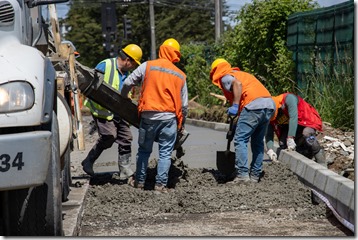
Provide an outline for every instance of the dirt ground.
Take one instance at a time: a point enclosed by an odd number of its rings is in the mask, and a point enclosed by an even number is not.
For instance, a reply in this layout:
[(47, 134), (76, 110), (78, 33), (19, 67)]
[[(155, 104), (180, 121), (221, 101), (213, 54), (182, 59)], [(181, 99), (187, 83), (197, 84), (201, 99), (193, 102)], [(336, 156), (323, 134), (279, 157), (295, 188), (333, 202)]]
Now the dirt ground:
[[(216, 169), (190, 169), (179, 159), (173, 159), (169, 175), (168, 187), (174, 190), (167, 194), (159, 194), (152, 190), (154, 185), (156, 159), (151, 159), (149, 166), (145, 190), (134, 189), (124, 182), (119, 181), (118, 176), (108, 174), (91, 179), (89, 190), (86, 197), (80, 236), (137, 236), (178, 236), (182, 237), (199, 236), (300, 236), (354, 236), (354, 234), (342, 226), (324, 204), (312, 205), (310, 197), (310, 189), (301, 183), (293, 173), (280, 163), (264, 163), (264, 178), (258, 183), (251, 183), (244, 185), (233, 185), (226, 182)], [(89, 126), (85, 124), (87, 135)]]

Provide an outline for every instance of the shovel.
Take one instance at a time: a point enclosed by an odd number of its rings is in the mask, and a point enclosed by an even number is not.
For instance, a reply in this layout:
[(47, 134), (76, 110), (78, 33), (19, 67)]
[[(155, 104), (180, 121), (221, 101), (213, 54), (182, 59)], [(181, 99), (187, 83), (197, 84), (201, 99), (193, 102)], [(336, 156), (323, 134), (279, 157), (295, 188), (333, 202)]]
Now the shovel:
[(216, 161), (217, 169), (223, 174), (227, 176), (225, 177), (231, 177), (235, 170), (235, 153), (230, 151), (230, 144), (232, 140), (234, 135), (235, 129), (233, 129), (233, 124), (235, 117), (229, 116), (230, 123), (226, 138), (228, 139), (227, 145), (227, 149), (224, 151), (217, 151), (217, 157)]

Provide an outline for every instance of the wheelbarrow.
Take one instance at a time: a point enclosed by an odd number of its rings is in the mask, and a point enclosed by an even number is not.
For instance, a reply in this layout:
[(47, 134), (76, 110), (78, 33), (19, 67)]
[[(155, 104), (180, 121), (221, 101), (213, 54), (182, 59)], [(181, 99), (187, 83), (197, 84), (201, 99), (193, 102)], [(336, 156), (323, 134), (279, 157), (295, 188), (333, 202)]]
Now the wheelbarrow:
[(232, 177), (235, 171), (235, 153), (230, 151), (230, 146), (231, 142), (233, 139), (235, 131), (235, 128), (236, 124), (234, 124), (235, 117), (231, 116), (229, 116), (229, 129), (226, 136), (226, 139), (228, 139), (227, 144), (227, 149), (224, 151), (217, 151), (216, 163), (218, 171), (221, 173), (227, 177), (225, 178), (229, 178)]

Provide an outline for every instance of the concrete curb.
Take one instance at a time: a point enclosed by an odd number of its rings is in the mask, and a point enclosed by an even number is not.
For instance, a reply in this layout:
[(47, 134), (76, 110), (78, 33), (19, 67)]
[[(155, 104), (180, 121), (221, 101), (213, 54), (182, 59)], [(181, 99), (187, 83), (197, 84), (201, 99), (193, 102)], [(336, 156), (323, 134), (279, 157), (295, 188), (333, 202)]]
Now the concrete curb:
[(71, 187), (71, 192), (70, 192), (68, 201), (62, 203), (64, 217), (63, 222), (64, 236), (78, 236), (79, 234), (82, 219), (83, 213), (83, 205), (85, 196), (89, 186), (89, 182), (85, 182), (84, 184), (78, 187)]
[(229, 129), (229, 124), (224, 123), (210, 122), (202, 120), (188, 119), (186, 119), (185, 123), (188, 124), (200, 127), (204, 127), (220, 131), (228, 131)]
[[(355, 204), (354, 187), (354, 181), (344, 177), (328, 169), (296, 152), (289, 152), (285, 150), (279, 151), (278, 144), (274, 143), (274, 149), (278, 154), (278, 160), (284, 164), (299, 177), (302, 182), (327, 198), (339, 215), (354, 225), (355, 225), (355, 213), (354, 208)], [(191, 119), (186, 119), (186, 123), (200, 127), (205, 127), (221, 131), (228, 131), (229, 125), (224, 123), (207, 122), (207, 121)]]
[[(280, 150), (277, 158), (283, 163), (288, 166), (290, 170), (294, 172), (302, 181), (305, 184), (318, 192), (328, 199), (331, 204), (340, 216), (347, 220), (355, 226), (355, 214), (354, 207), (355, 203), (354, 188), (354, 181), (344, 177), (328, 169), (296, 152), (289, 152), (285, 150)], [(274, 147), (276, 152), (279, 150), (277, 145)]]

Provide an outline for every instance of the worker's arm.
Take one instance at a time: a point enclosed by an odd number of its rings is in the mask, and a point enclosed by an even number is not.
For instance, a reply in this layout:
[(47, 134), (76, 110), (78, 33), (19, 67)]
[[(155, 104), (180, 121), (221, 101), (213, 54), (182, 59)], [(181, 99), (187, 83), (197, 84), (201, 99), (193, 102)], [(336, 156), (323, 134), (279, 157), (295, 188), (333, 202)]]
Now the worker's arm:
[(285, 99), (285, 104), (287, 108), (289, 117), (289, 124), (288, 137), (295, 137), (297, 129), (298, 123), (298, 98), (293, 94), (287, 94), (286, 98)]
[(231, 75), (224, 75), (226, 76), (222, 77), (221, 82), (224, 89), (233, 93), (233, 99), (232, 106), (228, 109), (228, 113), (231, 115), (235, 115), (238, 113), (239, 107), (242, 91), (242, 86), (241, 82)]
[(269, 124), (267, 130), (265, 138), (267, 150), (266, 153), (268, 155), (269, 159), (273, 161), (273, 162), (277, 162), (277, 157), (278, 159), (277, 153), (273, 150), (274, 142), (273, 137), (274, 139), (274, 126), (271, 124)]
[(240, 81), (231, 75), (224, 75), (221, 80), (223, 88), (228, 91), (232, 92), (234, 97), (233, 99), (233, 103), (231, 104), (240, 104), (240, 102), (242, 91), (242, 85)]
[(98, 72), (104, 74), (105, 72), (106, 65), (105, 61), (101, 61), (103, 62), (98, 63), (95, 68), (97, 71)]
[(140, 85), (144, 78), (147, 64), (146, 62), (145, 62), (140, 65), (127, 77), (123, 83), (123, 85), (121, 91), (121, 95), (124, 97), (128, 97), (128, 94), (131, 90), (133, 86), (135, 86)]
[(274, 143), (274, 129), (272, 124), (269, 124), (267, 130), (265, 138), (267, 150), (272, 149), (273, 149)]
[(233, 100), (233, 104), (238, 104), (239, 106), (242, 92), (242, 85), (240, 81), (238, 80), (236, 80), (232, 82), (232, 91), (234, 96)]

